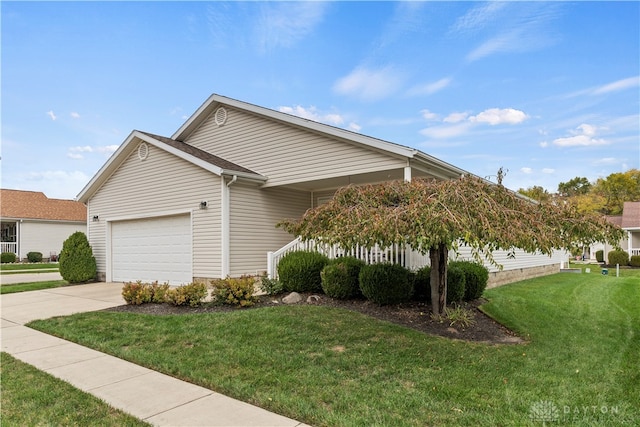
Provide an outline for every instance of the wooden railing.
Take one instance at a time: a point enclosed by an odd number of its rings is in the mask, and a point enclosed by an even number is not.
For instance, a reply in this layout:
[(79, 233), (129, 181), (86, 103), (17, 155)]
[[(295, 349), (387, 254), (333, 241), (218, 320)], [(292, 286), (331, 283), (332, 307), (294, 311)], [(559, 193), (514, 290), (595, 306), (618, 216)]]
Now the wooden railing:
[(412, 263), (411, 250), (407, 251), (404, 245), (395, 245), (385, 248), (380, 248), (377, 244), (374, 248), (368, 249), (358, 246), (350, 250), (345, 250), (337, 245), (329, 245), (320, 243), (313, 240), (303, 241), (299, 237), (275, 252), (267, 252), (268, 263), (267, 272), (270, 278), (277, 278), (277, 266), (281, 259), (287, 254), (291, 252), (303, 250), (320, 252), (329, 258), (333, 259), (345, 256), (351, 256), (362, 260), (368, 264), (387, 262), (398, 264), (410, 268)]
[(7, 252), (17, 254), (17, 242), (1, 242), (0, 245), (0, 252), (4, 253)]

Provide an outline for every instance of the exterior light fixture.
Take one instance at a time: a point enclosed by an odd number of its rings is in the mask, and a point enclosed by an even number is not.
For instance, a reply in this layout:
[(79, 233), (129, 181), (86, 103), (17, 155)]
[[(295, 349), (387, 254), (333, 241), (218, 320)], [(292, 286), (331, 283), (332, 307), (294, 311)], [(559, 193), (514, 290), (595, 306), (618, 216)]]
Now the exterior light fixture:
[(207, 201), (201, 201), (200, 204), (200, 209), (207, 209), (208, 203)]

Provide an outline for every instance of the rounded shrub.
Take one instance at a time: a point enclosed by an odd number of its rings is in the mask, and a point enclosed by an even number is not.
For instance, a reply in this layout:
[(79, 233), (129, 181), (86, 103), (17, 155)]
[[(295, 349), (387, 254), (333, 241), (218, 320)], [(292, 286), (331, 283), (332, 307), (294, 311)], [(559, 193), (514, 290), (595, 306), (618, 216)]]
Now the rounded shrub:
[(12, 263), (16, 262), (16, 254), (11, 252), (2, 252), (0, 255), (0, 262), (3, 263)]
[(489, 271), (485, 266), (475, 262), (467, 261), (454, 261), (449, 263), (449, 267), (456, 267), (462, 270), (465, 276), (465, 288), (464, 301), (471, 301), (480, 298), (487, 286), (489, 275)]
[(288, 292), (322, 292), (321, 279), (321, 272), (325, 266), (329, 263), (329, 259), (324, 255), (317, 252), (307, 251), (296, 251), (288, 254), (283, 257), (278, 264), (278, 276), (284, 290)]
[(630, 260), (629, 265), (633, 267), (640, 267), (640, 255), (633, 255), (635, 256), (631, 256)]
[(331, 261), (325, 266), (321, 272), (321, 286), (325, 294), (333, 298), (342, 299), (348, 299), (357, 297), (361, 295), (359, 284), (359, 274), (361, 269), (365, 264), (365, 262), (353, 257), (342, 257)]
[(608, 253), (608, 265), (614, 265), (618, 264), (622, 266), (625, 266), (629, 264), (629, 256), (628, 252), (621, 250), (615, 250)]
[(602, 250), (597, 250), (595, 256), (596, 254), (596, 261), (600, 263), (604, 262), (604, 251)]
[(409, 271), (405, 268), (397, 264), (380, 263), (376, 264), (366, 265), (361, 268), (359, 276), (359, 283), (361, 291), (365, 298), (380, 305), (396, 304), (405, 302), (411, 299), (413, 292), (413, 284), (409, 277)]
[(447, 294), (446, 303), (449, 304), (453, 302), (457, 302), (462, 301), (465, 295), (466, 281), (465, 277), (465, 273), (463, 269), (456, 265), (451, 265), (451, 262), (448, 266), (447, 275)]
[(77, 283), (86, 282), (94, 279), (97, 271), (96, 262), (86, 236), (83, 232), (78, 231), (74, 233), (65, 240), (59, 258), (59, 271), (62, 278), (70, 283)]
[(417, 270), (414, 283), (414, 293), (413, 298), (419, 301), (424, 301), (431, 302), (430, 281), (431, 268), (427, 265), (428, 266), (424, 266)]
[(29, 262), (33, 263), (37, 263), (42, 261), (42, 258), (43, 256), (41, 252), (28, 252), (27, 254), (27, 258)]

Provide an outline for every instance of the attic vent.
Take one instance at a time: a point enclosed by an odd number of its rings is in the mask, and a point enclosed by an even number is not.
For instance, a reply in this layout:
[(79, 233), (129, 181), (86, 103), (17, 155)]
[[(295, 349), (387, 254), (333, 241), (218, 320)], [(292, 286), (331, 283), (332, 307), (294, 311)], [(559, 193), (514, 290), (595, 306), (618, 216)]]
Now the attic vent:
[(221, 107), (219, 107), (215, 112), (215, 123), (219, 126), (221, 126), (225, 124), (227, 119), (227, 112), (225, 108)]
[(149, 151), (147, 143), (143, 142), (138, 146), (138, 156), (140, 160), (144, 160), (148, 157)]

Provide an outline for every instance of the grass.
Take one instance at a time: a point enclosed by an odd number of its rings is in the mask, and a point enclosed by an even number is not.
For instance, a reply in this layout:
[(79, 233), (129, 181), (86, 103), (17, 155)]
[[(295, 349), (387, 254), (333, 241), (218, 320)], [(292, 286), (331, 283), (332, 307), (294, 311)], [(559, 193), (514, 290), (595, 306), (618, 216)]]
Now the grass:
[(527, 345), (488, 346), (434, 337), (345, 310), (319, 306), (286, 306), (222, 313), (164, 316), (109, 312), (94, 312), (33, 322), (30, 326), (203, 386), (315, 426), (532, 425), (540, 425), (545, 421), (556, 421), (564, 425), (637, 425), (640, 421), (640, 372), (637, 367), (640, 350), (640, 270), (626, 270), (623, 278), (595, 274), (558, 274), (489, 290), (485, 294), (489, 301), (484, 310), (528, 339)]
[(0, 264), (0, 271), (4, 274), (11, 274), (28, 273), (32, 270), (51, 270), (52, 272), (59, 271), (59, 263), (7, 263), (5, 264)]
[(30, 291), (46, 289), (70, 285), (67, 281), (63, 280), (56, 280), (54, 281), (31, 282), (27, 283), (5, 284), (0, 285), (0, 294), (8, 294), (12, 293)]
[(147, 426), (150, 425), (111, 407), (97, 398), (75, 388), (71, 385), (14, 358), (6, 353), (2, 352), (1, 356), (0, 372), (2, 379), (2, 388), (1, 401), (3, 426), (51, 426), (55, 425), (76, 426)]

